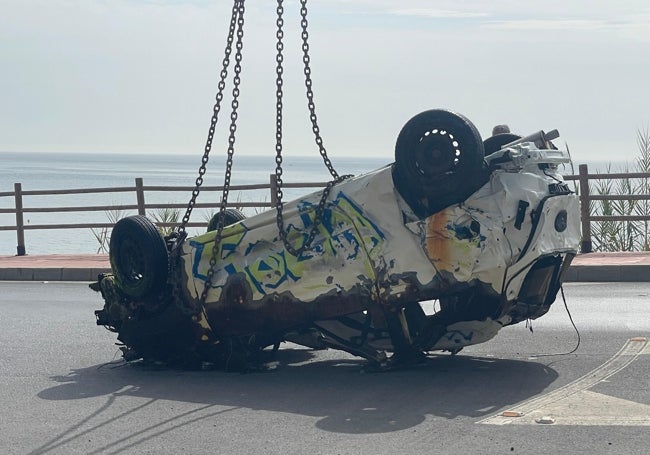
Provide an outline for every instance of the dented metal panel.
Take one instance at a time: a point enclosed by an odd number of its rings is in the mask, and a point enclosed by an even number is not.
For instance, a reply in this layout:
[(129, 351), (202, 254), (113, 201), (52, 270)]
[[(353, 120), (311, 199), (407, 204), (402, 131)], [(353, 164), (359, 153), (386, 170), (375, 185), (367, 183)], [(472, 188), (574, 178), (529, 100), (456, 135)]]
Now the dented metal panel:
[[(310, 248), (298, 256), (288, 253), (278, 233), (275, 213), (262, 213), (224, 228), (218, 248), (214, 251), (216, 232), (209, 232), (177, 244), (167, 239), (170, 266), (166, 280), (154, 280), (146, 297), (140, 288), (130, 290), (128, 283), (136, 271), (114, 270), (115, 276), (104, 276), (93, 288), (102, 292), (107, 305), (97, 313), (98, 323), (116, 331), (125, 345), (125, 357), (143, 357), (178, 363), (179, 358), (218, 363), (235, 355), (244, 363), (257, 351), (286, 340), (346, 350), (382, 366), (417, 362), (425, 352), (444, 350), (454, 351), (492, 338), (503, 326), (543, 315), (551, 305), (580, 240), (578, 198), (564, 185), (556, 164), (569, 161), (568, 153), (555, 149), (541, 150), (532, 142), (521, 142), (486, 158), (481, 176), (466, 182), (466, 188), (454, 195), (441, 187), (440, 198), (457, 201), (435, 210), (436, 185), (426, 184), (418, 196), (411, 181), (403, 179), (411, 171), (419, 180), (419, 168), (391, 165), (334, 185), (326, 202), (317, 233)], [(298, 249), (312, 225), (321, 195), (320, 191), (286, 204), (283, 210), (288, 241)], [(449, 143), (451, 156), (464, 156), (462, 133), (446, 133), (429, 141), (437, 147)], [(145, 220), (120, 225), (119, 235), (142, 235), (129, 229), (150, 231)], [(437, 299), (440, 309), (434, 314), (425, 314), (418, 302)], [(451, 159), (448, 171), (435, 179), (444, 182), (463, 169)], [(422, 137), (439, 133), (427, 125)], [(155, 239), (147, 238), (146, 245), (157, 245)], [(209, 280), (204, 302), (201, 296)], [(213, 274), (209, 273), (214, 254)], [(143, 284), (134, 278), (134, 287)]]

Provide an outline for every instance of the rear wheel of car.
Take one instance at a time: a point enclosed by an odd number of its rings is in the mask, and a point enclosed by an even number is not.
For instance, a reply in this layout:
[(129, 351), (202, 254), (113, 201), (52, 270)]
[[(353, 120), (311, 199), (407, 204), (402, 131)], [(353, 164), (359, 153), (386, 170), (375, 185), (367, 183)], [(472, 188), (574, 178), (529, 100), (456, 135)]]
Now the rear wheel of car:
[[(236, 209), (231, 208), (227, 208), (224, 213), (224, 227), (234, 224), (247, 218), (242, 212)], [(219, 218), (222, 212), (218, 212), (211, 218), (207, 228), (208, 232), (212, 231), (217, 230), (218, 226)]]
[(487, 181), (487, 175), (485, 171), (483, 142), (477, 129), (467, 118), (451, 111), (436, 109), (423, 112), (410, 119), (401, 130), (397, 139), (395, 150), (394, 178), (397, 189), (413, 209), (421, 215), (428, 215), (452, 204), (462, 201), (479, 188)]
[(488, 138), (484, 141), (484, 154), (486, 157), (499, 150), (505, 145), (521, 138), (521, 136), (515, 134), (509, 133), (503, 133), (492, 136)]
[(154, 224), (144, 216), (136, 215), (119, 220), (115, 225), (111, 233), (109, 257), (112, 269), (118, 285), (122, 292), (130, 298), (144, 300), (157, 294), (166, 283), (168, 267), (168, 254), (164, 239)]

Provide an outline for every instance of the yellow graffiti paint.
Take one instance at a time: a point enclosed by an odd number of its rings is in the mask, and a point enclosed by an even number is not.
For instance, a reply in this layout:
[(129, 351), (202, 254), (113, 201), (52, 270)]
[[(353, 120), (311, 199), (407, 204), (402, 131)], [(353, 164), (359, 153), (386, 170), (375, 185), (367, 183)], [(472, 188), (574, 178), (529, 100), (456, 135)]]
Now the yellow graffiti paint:
[[(368, 277), (374, 277), (373, 262), (385, 238), (372, 221), (365, 217), (362, 210), (340, 193), (326, 208), (311, 248), (298, 257), (286, 252), (280, 240), (270, 236), (278, 236), (271, 226), (263, 230), (247, 230), (244, 222), (225, 229), (221, 245), (216, 255), (219, 259), (212, 284), (215, 291), (225, 284), (228, 276), (243, 273), (254, 292), (263, 295), (277, 290), (284, 285), (302, 281), (306, 273), (320, 273), (324, 270), (340, 270), (348, 266), (355, 270), (354, 277), (362, 273)], [(214, 243), (214, 232), (192, 239), (194, 251), (192, 276), (201, 280), (206, 279)], [(297, 249), (305, 242), (306, 234), (314, 222), (315, 213), (314, 206), (306, 206), (300, 216), (293, 218), (293, 224), (286, 225), (288, 242)], [(317, 283), (307, 279), (303, 284), (314, 290), (325, 292), (335, 287), (341, 283)], [(217, 299), (218, 295), (211, 293), (210, 299)], [(302, 226), (295, 226), (298, 221)]]

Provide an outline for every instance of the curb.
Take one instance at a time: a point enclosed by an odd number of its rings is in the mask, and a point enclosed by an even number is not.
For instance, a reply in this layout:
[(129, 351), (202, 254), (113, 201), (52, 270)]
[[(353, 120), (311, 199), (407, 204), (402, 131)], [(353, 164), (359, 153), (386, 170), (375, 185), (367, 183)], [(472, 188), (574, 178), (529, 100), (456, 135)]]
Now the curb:
[(571, 265), (566, 273), (564, 282), (650, 282), (650, 265)]
[(0, 268), (0, 281), (68, 281), (91, 282), (96, 281), (99, 274), (104, 273), (110, 273), (111, 269), (110, 268)]
[(111, 271), (109, 256), (105, 254), (52, 254), (48, 255), (0, 256), (0, 281), (76, 281), (89, 282), (96, 281), (99, 274)]

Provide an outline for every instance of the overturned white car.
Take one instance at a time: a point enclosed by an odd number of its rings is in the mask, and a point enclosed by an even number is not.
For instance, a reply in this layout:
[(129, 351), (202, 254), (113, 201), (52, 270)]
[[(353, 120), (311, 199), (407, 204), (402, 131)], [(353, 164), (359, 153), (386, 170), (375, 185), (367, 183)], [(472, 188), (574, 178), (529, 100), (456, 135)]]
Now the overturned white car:
[[(540, 132), (524, 138), (510, 134), (495, 135), (483, 142), (475, 127), (465, 117), (441, 109), (420, 113), (404, 125), (396, 144), (395, 163), (333, 185), (317, 220), (315, 216), (322, 193), (315, 193), (283, 205), (285, 236), (280, 235), (273, 210), (246, 219), (232, 210), (223, 213), (226, 225), (218, 235), (215, 231), (180, 241), (162, 237), (152, 223), (140, 216), (125, 218), (115, 225), (111, 240), (112, 274), (102, 275), (91, 287), (103, 294), (105, 308), (96, 312), (97, 323), (118, 333), (125, 359), (150, 359), (188, 367), (209, 363), (232, 369), (247, 368), (262, 349), (288, 341), (315, 348), (336, 348), (361, 356), (382, 369), (420, 361), (431, 351), (457, 352), (464, 347), (491, 339), (502, 327), (545, 314), (554, 300), (580, 241), (579, 203), (558, 172), (558, 165), (571, 162), (567, 152), (556, 149), (550, 141), (558, 134)], [(300, 246), (316, 221), (317, 229), (309, 248), (294, 256), (285, 244)], [(421, 302), (437, 300), (436, 312), (424, 311)]]

